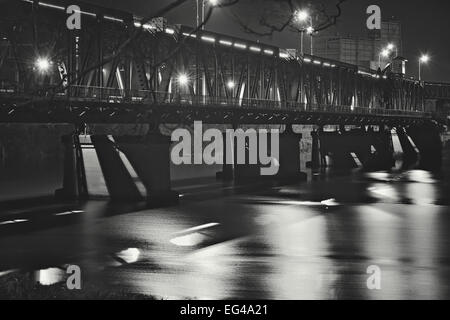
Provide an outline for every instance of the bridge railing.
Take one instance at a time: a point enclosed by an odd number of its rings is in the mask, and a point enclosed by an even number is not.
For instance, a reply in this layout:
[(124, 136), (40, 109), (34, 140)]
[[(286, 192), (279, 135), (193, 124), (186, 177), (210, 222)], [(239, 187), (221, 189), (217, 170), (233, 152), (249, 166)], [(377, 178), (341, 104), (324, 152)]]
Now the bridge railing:
[(363, 115), (390, 116), (415, 117), (432, 117), (432, 114), (419, 111), (396, 110), (392, 109), (356, 107), (347, 106), (316, 104), (308, 104), (292, 101), (284, 101), (257, 99), (227, 97), (205, 96), (200, 96), (167, 92), (160, 92), (140, 90), (124, 90), (116, 88), (81, 86), (71, 86), (56, 93), (40, 92), (39, 96), (48, 98), (77, 100), (88, 102), (100, 102), (110, 104), (130, 104), (157, 105), (161, 106), (168, 105), (178, 106), (183, 105), (190, 106), (232, 108), (264, 109), (269, 110), (310, 112), (319, 113), (331, 113)]

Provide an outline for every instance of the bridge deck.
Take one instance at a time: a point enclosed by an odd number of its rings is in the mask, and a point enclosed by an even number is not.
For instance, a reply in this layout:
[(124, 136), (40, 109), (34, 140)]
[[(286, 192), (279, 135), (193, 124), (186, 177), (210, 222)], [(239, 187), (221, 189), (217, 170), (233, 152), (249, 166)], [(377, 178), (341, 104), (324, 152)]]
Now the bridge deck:
[(433, 114), (424, 112), (400, 110), (309, 104), (271, 100), (201, 96), (186, 95), (161, 92), (130, 90), (123, 90), (111, 88), (79, 87), (74, 86), (68, 89), (65, 93), (33, 95), (18, 94), (14, 92), (0, 91), (0, 122), (74, 123), (151, 123), (155, 122), (174, 123), (191, 123), (195, 120), (217, 124), (375, 124), (403, 123), (407, 124), (418, 123), (433, 119)]

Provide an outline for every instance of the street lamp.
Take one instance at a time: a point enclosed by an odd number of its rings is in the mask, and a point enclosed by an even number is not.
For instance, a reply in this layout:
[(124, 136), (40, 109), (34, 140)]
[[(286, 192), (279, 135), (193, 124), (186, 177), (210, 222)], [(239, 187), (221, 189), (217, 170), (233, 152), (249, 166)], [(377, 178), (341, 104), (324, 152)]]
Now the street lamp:
[[(196, 0), (197, 8), (197, 27), (198, 29), (203, 22), (202, 28), (200, 29), (204, 30), (205, 28), (205, 11), (206, 3), (213, 7), (219, 5), (219, 0), (201, 0)], [(201, 1), (201, 14), (200, 11), (200, 1)]]
[(398, 56), (398, 48), (395, 44), (391, 43), (390, 42), (387, 46), (387, 48), (389, 51), (393, 51), (395, 48), (396, 56), (397, 58)]
[(311, 48), (310, 52), (312, 56), (313, 54), (313, 35), (315, 31), (312, 25), (312, 20), (311, 22), (311, 26), (310, 26), (306, 29), (308, 34), (310, 35), (310, 40)]
[(379, 54), (379, 67), (381, 70), (381, 60), (382, 56), (384, 58), (388, 58), (390, 54), (390, 50), (387, 48), (383, 49)]
[(427, 64), (429, 62), (430, 58), (428, 55), (425, 54), (423, 55), (419, 58), (419, 81), (421, 81), (422, 76), (421, 67), (422, 69), (422, 64)]
[[(313, 53), (312, 37), (314, 30), (312, 26), (312, 18), (308, 11), (306, 10), (297, 10), (294, 14), (295, 20), (299, 23), (304, 23), (308, 20), (310, 21), (310, 25), (307, 29), (306, 27), (306, 32), (311, 35), (311, 56)], [(305, 28), (302, 27), (301, 32), (301, 53), (303, 56), (304, 52), (304, 36)]]

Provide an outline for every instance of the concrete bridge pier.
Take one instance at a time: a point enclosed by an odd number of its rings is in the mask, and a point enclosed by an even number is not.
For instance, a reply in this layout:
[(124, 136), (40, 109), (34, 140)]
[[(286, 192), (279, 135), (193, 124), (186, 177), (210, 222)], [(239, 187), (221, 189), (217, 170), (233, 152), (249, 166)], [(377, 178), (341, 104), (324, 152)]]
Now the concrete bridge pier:
[[(334, 168), (341, 169), (349, 169), (358, 167), (357, 163), (352, 155), (352, 149), (350, 135), (346, 132), (336, 131), (334, 132), (321, 132), (319, 137), (319, 141), (315, 143), (320, 143), (321, 153), (328, 156), (331, 161), (330, 166)], [(317, 149), (315, 150), (313, 145), (313, 161), (319, 157)], [(316, 162), (316, 168), (319, 164)], [(315, 151), (316, 155), (314, 157), (314, 151)]]
[(170, 138), (157, 134), (151, 134), (147, 136), (121, 136), (117, 137), (102, 135), (81, 136), (74, 134), (63, 138), (65, 149), (65, 163), (63, 188), (56, 192), (57, 196), (75, 199), (85, 199), (98, 197), (110, 199), (114, 201), (147, 201), (153, 205), (161, 205), (173, 203), (178, 201), (178, 195), (171, 190), (170, 177)]
[(403, 127), (400, 126), (396, 128), (396, 132), (403, 152), (403, 160), (402, 169), (406, 170), (411, 168), (415, 166), (418, 162), (419, 158), (419, 154), (416, 146), (412, 143), (411, 139), (406, 131), (407, 130)]
[(86, 178), (82, 150), (78, 133), (77, 134), (63, 136), (61, 140), (63, 144), (64, 156), (63, 188), (56, 191), (56, 195), (57, 197), (73, 199), (84, 199), (88, 197), (87, 183)]
[(311, 132), (312, 142), (312, 148), (311, 165), (311, 169), (316, 170), (327, 166), (326, 160), (324, 155), (323, 153), (323, 149), (321, 146), (321, 141), (320, 136), (323, 132), (323, 130), (315, 130)]
[(376, 171), (381, 170), (389, 170), (393, 168), (395, 164), (394, 153), (394, 147), (393, 145), (391, 129), (389, 128), (380, 127), (378, 132), (369, 132), (369, 139), (370, 155), (369, 160), (364, 166), (366, 170)]
[(421, 169), (431, 171), (440, 171), (442, 167), (443, 147), (441, 136), (440, 128), (436, 124), (430, 123), (420, 125), (414, 125), (407, 128), (407, 133), (411, 138), (415, 144), (418, 149), (420, 154), (419, 167)]
[(302, 134), (296, 133), (292, 130), (292, 125), (287, 125), (285, 131), (280, 134), (279, 149), (279, 169), (276, 178), (284, 180), (301, 181), (305, 181), (307, 178), (306, 173), (301, 171), (300, 151), (300, 143), (302, 138)]
[[(306, 174), (301, 172), (300, 157), (300, 142), (303, 135), (292, 132), (292, 126), (287, 126), (286, 132), (279, 134), (278, 147), (278, 158), (272, 153), (271, 136), (269, 132), (267, 135), (267, 156), (272, 156), (272, 164), (267, 165), (260, 162), (260, 136), (256, 137), (257, 145), (257, 149), (251, 151), (257, 153), (257, 164), (250, 164), (250, 150), (247, 138), (244, 151), (237, 149), (243, 147), (236, 142), (236, 137), (232, 146), (228, 146), (224, 143), (224, 159), (223, 170), (217, 174), (217, 178), (227, 181), (234, 181), (238, 183), (263, 179), (302, 181), (306, 180)], [(245, 152), (245, 164), (238, 163), (238, 151)], [(264, 168), (268, 169), (271, 165), (277, 167), (273, 175), (267, 173), (263, 174)], [(233, 153), (232, 158), (234, 162), (233, 164), (226, 163), (228, 153)], [(224, 135), (224, 141), (228, 141), (225, 133)]]
[[(321, 154), (328, 155), (331, 160), (331, 166), (338, 169), (350, 169), (362, 167), (366, 170), (388, 170), (392, 168), (394, 164), (392, 138), (389, 130), (382, 130), (379, 132), (374, 132), (373, 130), (357, 129), (346, 131), (341, 128), (341, 131), (331, 132), (321, 132), (319, 135)], [(316, 150), (316, 156), (313, 152), (313, 159), (318, 159), (318, 153)], [(316, 166), (321, 164), (316, 160)]]

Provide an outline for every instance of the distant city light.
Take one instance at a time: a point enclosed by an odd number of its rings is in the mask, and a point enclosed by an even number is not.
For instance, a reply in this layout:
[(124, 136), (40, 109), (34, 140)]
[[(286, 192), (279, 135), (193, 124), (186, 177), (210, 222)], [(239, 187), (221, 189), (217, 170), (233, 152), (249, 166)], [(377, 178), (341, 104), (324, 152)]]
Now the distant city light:
[(42, 58), (42, 57), (37, 59), (35, 65), (40, 72), (46, 72), (50, 69), (51, 63), (48, 58)]

